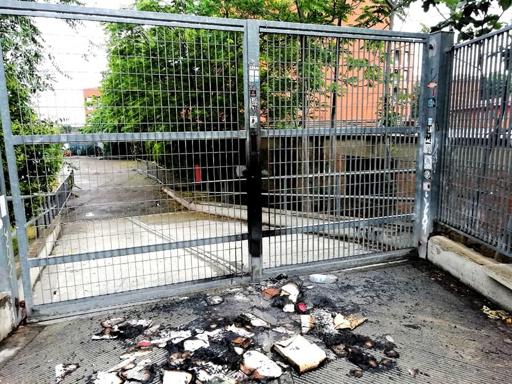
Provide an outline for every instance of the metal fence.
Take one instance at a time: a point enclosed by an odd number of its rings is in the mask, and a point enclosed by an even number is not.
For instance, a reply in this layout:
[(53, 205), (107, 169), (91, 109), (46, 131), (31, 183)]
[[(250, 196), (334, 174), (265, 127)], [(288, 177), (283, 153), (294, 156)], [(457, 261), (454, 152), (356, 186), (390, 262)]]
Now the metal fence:
[[(5, 62), (0, 63), (0, 105), (25, 296), (29, 310), (44, 314), (166, 295), (171, 287), (184, 287), (223, 278), (258, 277), (285, 269), (331, 265), (360, 265), (401, 258), (417, 245), (421, 206), (416, 198), (422, 194), (424, 114), (428, 35), (253, 20), (224, 19), (130, 11), (119, 11), (8, 1), (0, 5), (0, 13), (18, 18), (32, 17), (44, 36), (44, 46), (53, 60), (39, 64), (40, 72), (53, 83), (24, 106), (19, 99), (9, 99), (4, 76), (16, 81)], [(32, 241), (27, 220), (44, 209), (39, 200), (23, 200), (23, 196), (55, 193), (56, 175), (64, 165), (73, 168), (73, 186), (60, 210), (58, 232), (37, 257), (31, 257)], [(34, 110), (30, 117), (14, 114), (23, 106)]]
[(421, 73), (424, 39), (414, 36), (365, 36), (356, 32), (342, 36), (332, 32), (313, 33), (283, 30), (264, 32), (260, 39), (260, 61), (262, 84), (262, 142), (263, 166), (267, 172), (263, 179), (264, 212), (263, 224), (271, 226), (264, 234), (268, 267), (279, 267), (395, 251), (413, 246), (413, 220), (416, 182), (416, 151), (419, 109)]
[(74, 173), (72, 169), (64, 175), (64, 179), (55, 190), (42, 196), (24, 196), (24, 200), (33, 200), (27, 205), (32, 206), (38, 206), (39, 213), (27, 221), (27, 227), (33, 226), (36, 230), (35, 237), (38, 237), (44, 233), (44, 230), (51, 226), (55, 219), (55, 218), (60, 217), (61, 211), (65, 208), (68, 201), (71, 196), (74, 185)]
[(442, 163), (439, 222), (472, 237), (484, 243), (504, 255), (512, 257), (512, 160), (511, 97), (512, 91), (511, 76), (512, 30), (508, 29), (465, 43), (456, 45), (451, 52), (452, 68), (448, 117), (448, 128), (444, 136), (441, 163)]

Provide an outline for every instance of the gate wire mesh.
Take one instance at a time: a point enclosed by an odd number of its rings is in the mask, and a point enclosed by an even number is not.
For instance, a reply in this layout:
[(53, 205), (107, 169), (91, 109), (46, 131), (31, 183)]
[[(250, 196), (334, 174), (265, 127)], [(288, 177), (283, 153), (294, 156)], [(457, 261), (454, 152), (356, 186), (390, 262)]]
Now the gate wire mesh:
[(512, 31), (508, 29), (490, 36), (456, 46), (452, 51), (453, 61), (448, 118), (448, 129), (445, 135), (442, 160), (442, 172), (439, 221), (482, 241), (504, 255), (512, 256), (512, 144), (511, 113)]
[[(26, 214), (30, 270), (35, 304), (43, 304), (247, 272), (245, 209), (245, 196), (241, 165), (245, 163), (243, 129), (242, 32), (179, 28), (175, 27), (84, 21), (72, 22), (56, 19), (36, 19), (36, 25), (41, 29), (45, 52), (51, 52), (51, 58), (39, 64), (37, 75), (48, 84), (32, 102), (11, 97), (11, 106), (14, 134), (19, 135), (16, 147), (18, 173)], [(59, 195), (58, 185), (71, 175), (74, 182), (64, 205), (46, 206), (45, 198)], [(46, 210), (52, 211), (48, 220), (32, 220)], [(31, 135), (53, 135), (34, 139)]]
[[(259, 26), (261, 101), (261, 155), (264, 165), (263, 269), (405, 249), (414, 246), (413, 237), (421, 67), (425, 39), (423, 35), (347, 32), (342, 35), (327, 26), (308, 32), (287, 29), (291, 24), (204, 19), (196, 25), (193, 17), (170, 15), (168, 19), (138, 14), (81, 14), (74, 20), (34, 18), (45, 52), (52, 52), (37, 63), (35, 80), (40, 81), (36, 98), (9, 95), (13, 136), (6, 146), (7, 154), (15, 152), (21, 197), (13, 193), (14, 203), (23, 201), (25, 212), (16, 211), (21, 245), (27, 242), (28, 255), (21, 254), (21, 263), (36, 306), (158, 286), (247, 273), (249, 264), (246, 240), (257, 233), (247, 233), (246, 136), (244, 116), (250, 84), (243, 84), (251, 68), (248, 36)], [(23, 82), (27, 73), (7, 66), (8, 80)], [(14, 17), (15, 23), (26, 19)]]
[(413, 246), (413, 220), (416, 179), (416, 152), (423, 43), (418, 41), (335, 37), (283, 33), (263, 33), (261, 38), (262, 120), (262, 153), (267, 172), (263, 181), (265, 207), (263, 221), (267, 228), (264, 246), (269, 257), (264, 264), (267, 268), (403, 249)]

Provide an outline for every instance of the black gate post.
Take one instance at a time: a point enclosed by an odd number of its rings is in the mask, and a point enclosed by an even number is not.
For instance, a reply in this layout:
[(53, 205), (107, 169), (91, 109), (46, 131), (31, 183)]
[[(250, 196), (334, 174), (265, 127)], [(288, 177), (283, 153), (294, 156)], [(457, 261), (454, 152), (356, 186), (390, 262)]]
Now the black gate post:
[(246, 147), (247, 183), (247, 205), (248, 239), (249, 256), (251, 260), (251, 270), (253, 281), (261, 278), (262, 270), (262, 190), (260, 151), (260, 89), (259, 66), (259, 22), (251, 20), (247, 20), (244, 35), (244, 105), (245, 129), (247, 133)]
[(447, 128), (446, 116), (451, 69), (450, 52), (453, 46), (454, 36), (453, 32), (438, 32), (430, 35), (424, 50), (421, 87), (420, 114), (420, 128), (418, 138), (416, 180), (416, 207), (415, 237), (418, 247), (418, 253), (421, 258), (427, 258), (427, 247), (429, 238), (433, 230), (434, 221), (437, 217), (439, 204), (440, 182), (440, 164), (445, 135)]

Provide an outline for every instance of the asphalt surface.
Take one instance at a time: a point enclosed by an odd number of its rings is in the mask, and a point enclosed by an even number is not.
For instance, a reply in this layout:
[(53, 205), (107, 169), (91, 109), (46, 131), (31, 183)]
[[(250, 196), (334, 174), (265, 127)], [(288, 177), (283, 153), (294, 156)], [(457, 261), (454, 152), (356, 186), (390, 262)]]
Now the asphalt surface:
[[(387, 266), (379, 269), (337, 272), (338, 283), (328, 285), (310, 284), (305, 277), (301, 278), (311, 295), (331, 300), (341, 310), (348, 313), (361, 313), (369, 320), (356, 329), (357, 333), (376, 338), (391, 336), (397, 345), (400, 354), (396, 368), (386, 372), (365, 372), (362, 378), (349, 377), (348, 372), (355, 366), (343, 358), (332, 361), (318, 369), (300, 376), (294, 373), (282, 382), (311, 383), (509, 383), (512, 364), (512, 329), (499, 320), (490, 320), (481, 311), (482, 304), (492, 305), (453, 279), (423, 262)], [(100, 330), (100, 321), (116, 316), (151, 319), (155, 323), (176, 327), (203, 319), (235, 316), (243, 312), (259, 310), (269, 315), (281, 326), (298, 327), (298, 315), (285, 313), (262, 298), (257, 284), (243, 287), (232, 287), (187, 298), (158, 301), (76, 318), (27, 326), (1, 345), (0, 349), (7, 351), (23, 337), (23, 345), (14, 356), (0, 366), (0, 382), (4, 384), (53, 383), (55, 366), (60, 363), (80, 363), (80, 368), (65, 379), (63, 383), (85, 383), (95, 371), (107, 369), (120, 361), (119, 356), (128, 348), (124, 342), (117, 340), (91, 341), (91, 336)], [(217, 306), (206, 305), (205, 297), (215, 293), (223, 296), (225, 302)], [(164, 362), (165, 352), (157, 348), (149, 357), (156, 365)], [(423, 372), (414, 377), (408, 372), (415, 369)]]

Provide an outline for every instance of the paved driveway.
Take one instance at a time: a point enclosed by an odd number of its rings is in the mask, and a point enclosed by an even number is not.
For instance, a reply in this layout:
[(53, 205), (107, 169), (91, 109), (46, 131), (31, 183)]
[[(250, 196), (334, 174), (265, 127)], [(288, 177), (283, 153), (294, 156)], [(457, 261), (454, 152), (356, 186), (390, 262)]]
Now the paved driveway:
[[(237, 241), (166, 251), (143, 250), (139, 253), (91, 260), (90, 252), (111, 251), (114, 256), (119, 249), (242, 234), (247, 231), (243, 215), (238, 220), (226, 214), (226, 208), (210, 204), (207, 213), (190, 210), (162, 191), (161, 185), (138, 170), (140, 165), (136, 161), (120, 160), (105, 160), (83, 157), (77, 157), (70, 160), (75, 170), (75, 183), (74, 194), (68, 202), (62, 216), (60, 234), (48, 257), (82, 254), (88, 254), (82, 261), (46, 266), (41, 272), (34, 288), (34, 300), (36, 304), (50, 303), (112, 293), (248, 272), (249, 261), (246, 241)], [(263, 244), (263, 257), (264, 267), (272, 267), (367, 253), (371, 250), (362, 245), (313, 234), (296, 234), (265, 238)], [(310, 219), (300, 219), (290, 218), (292, 224), (315, 222)]]

